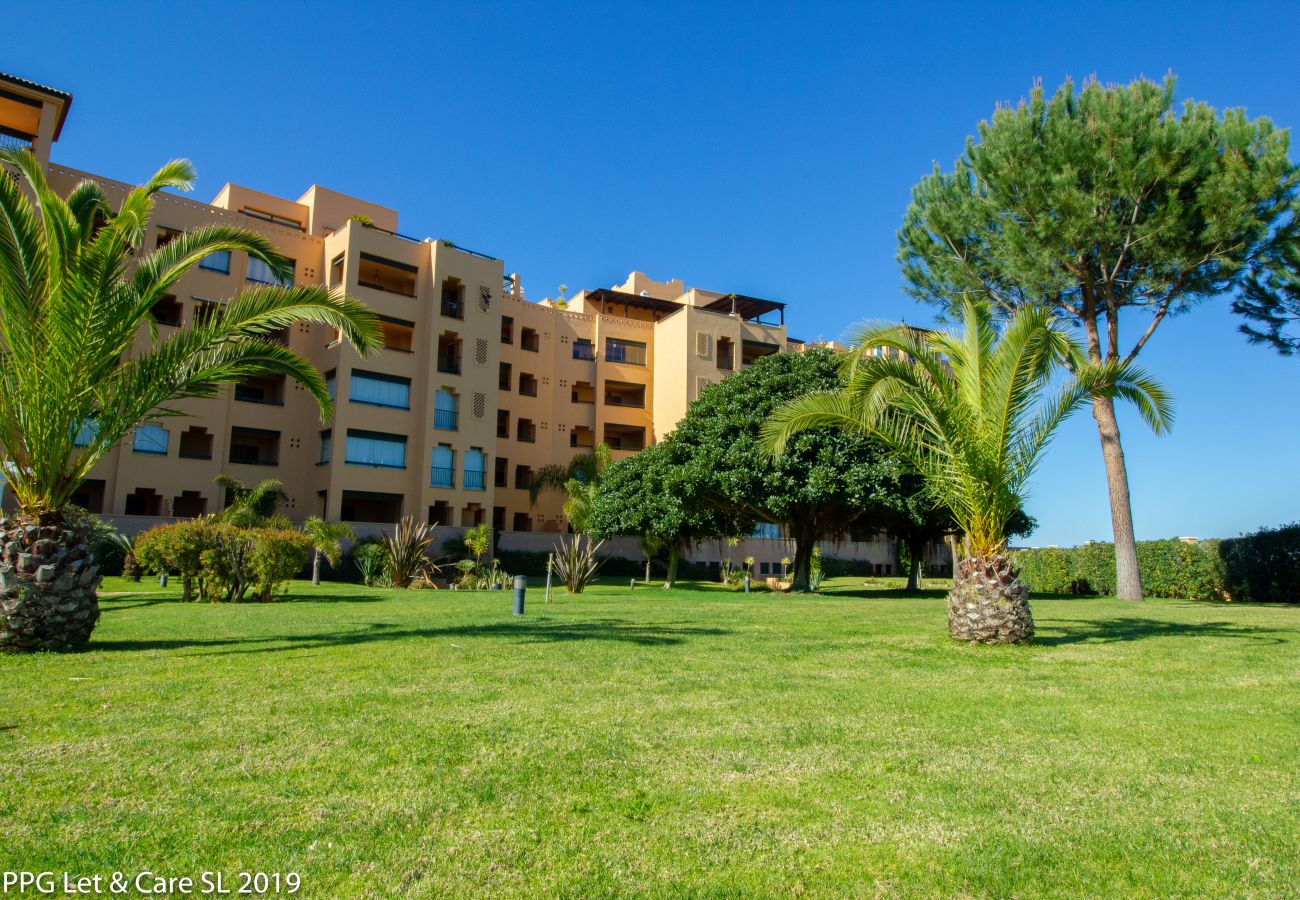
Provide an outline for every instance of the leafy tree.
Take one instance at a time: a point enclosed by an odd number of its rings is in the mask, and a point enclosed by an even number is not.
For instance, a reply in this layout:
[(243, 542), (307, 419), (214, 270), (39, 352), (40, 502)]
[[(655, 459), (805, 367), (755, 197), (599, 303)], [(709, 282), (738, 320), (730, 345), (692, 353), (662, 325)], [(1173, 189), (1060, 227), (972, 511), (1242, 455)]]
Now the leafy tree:
[(587, 522), (588, 533), (602, 539), (621, 535), (639, 537), (648, 558), (659, 551), (668, 554), (668, 565), (664, 588), (671, 588), (676, 580), (680, 556), (690, 543), (706, 538), (722, 536), (731, 532), (726, 521), (714, 508), (689, 500), (693, 490), (684, 450), (671, 437), (610, 466), (602, 473), (601, 486)]
[[(1040, 87), (1017, 106), (999, 107), (948, 173), (936, 170), (917, 184), (899, 236), (899, 256), (910, 294), (960, 313), (967, 295), (990, 302), (1007, 315), (1026, 304), (1045, 303), (1083, 330), (1089, 362), (1132, 363), (1165, 319), (1237, 287), (1279, 243), (1296, 230), (1295, 204), (1300, 172), (1288, 159), (1288, 135), (1267, 120), (1190, 101), (1175, 110), (1173, 78), (1160, 85), (1143, 79), (1124, 86), (1104, 86), (1091, 79), (1078, 92), (1068, 80), (1049, 100)], [(1115, 539), (1118, 595), (1129, 600), (1142, 599), (1124, 454), (1112, 399), (1100, 394), (1091, 400), (1105, 463)], [(1121, 342), (1121, 318), (1134, 336)]]
[[(885, 324), (866, 324), (854, 338), (855, 357), (844, 388), (807, 395), (779, 407), (764, 428), (764, 446), (779, 454), (806, 430), (830, 427), (852, 434), (873, 436), (908, 462), (964, 534), (971, 554), (959, 564), (948, 599), (950, 635), (962, 641), (1019, 642), (1033, 637), (1033, 623), (1025, 588), (1006, 550), (1007, 535), (1023, 505), (1027, 483), (1059, 423), (1096, 393), (1131, 399), (1150, 426), (1161, 431), (1168, 425), (1169, 403), (1162, 389), (1130, 363), (1087, 363), (1080, 348), (1057, 324), (1046, 307), (1031, 304), (1018, 310), (999, 334), (990, 305), (970, 300), (963, 309), (964, 333), (930, 332)], [(1048, 397), (1053, 374), (1068, 359), (1077, 373)]]
[(1284, 356), (1291, 356), (1300, 350), (1300, 241), (1293, 241), (1281, 246), (1276, 254), (1271, 255), (1266, 265), (1246, 279), (1241, 295), (1233, 302), (1233, 311), (1250, 320), (1239, 327), (1252, 343), (1271, 346)]
[(839, 360), (829, 349), (813, 348), (800, 353), (772, 354), (705, 390), (691, 406), (671, 437), (682, 450), (687, 470), (685, 501), (711, 506), (730, 526), (728, 534), (746, 533), (758, 522), (780, 523), (795, 544), (793, 590), (808, 590), (813, 548), (822, 539), (846, 533), (858, 521), (872, 516), (892, 489), (895, 466), (876, 444), (854, 434), (819, 430), (794, 436), (785, 454), (773, 460), (761, 451), (759, 433), (770, 412), (782, 403), (812, 391), (834, 389), (840, 385)]
[(195, 175), (188, 161), (169, 162), (144, 186), (128, 193), (115, 211), (103, 187), (87, 179), (62, 198), (51, 191), (39, 162), (23, 149), (0, 149), (0, 166), (20, 177), (0, 177), (0, 453), (20, 510), (0, 528), (0, 543), (18, 553), (35, 534), (42, 543), (41, 564), (54, 566), (56, 578), (36, 581), (35, 571), (17, 573), (4, 592), (0, 643), (10, 649), (60, 649), (84, 646), (98, 618), (97, 573), (84, 530), (70, 524), (65, 507), (95, 464), (138, 424), (177, 415), (176, 400), (214, 396), (221, 386), (250, 377), (284, 375), (300, 383), (317, 401), (324, 419), (333, 413), (323, 376), (306, 360), (267, 337), (304, 320), (334, 327), (362, 353), (383, 346), (377, 322), (365, 305), (317, 286), (249, 287), (209, 317), (161, 338), (150, 310), (209, 253), (235, 250), (265, 261), (280, 278), (289, 276), (288, 264), (263, 237), (230, 225), (213, 225), (189, 231), (157, 249), (147, 251), (145, 237), (157, 192), (165, 188), (188, 189)]
[(302, 530), (311, 542), (313, 548), (312, 583), (318, 586), (321, 582), (321, 562), (322, 556), (328, 561), (331, 567), (338, 567), (342, 553), (342, 540), (355, 540), (355, 533), (351, 526), (342, 522), (330, 522), (313, 515), (304, 522)]
[(602, 473), (612, 462), (611, 448), (602, 442), (587, 453), (576, 454), (566, 466), (555, 464), (542, 467), (533, 476), (529, 489), (530, 503), (535, 505), (540, 494), (546, 490), (563, 490), (567, 495), (563, 509), (565, 518), (576, 533), (585, 533), (589, 516), (599, 490)]

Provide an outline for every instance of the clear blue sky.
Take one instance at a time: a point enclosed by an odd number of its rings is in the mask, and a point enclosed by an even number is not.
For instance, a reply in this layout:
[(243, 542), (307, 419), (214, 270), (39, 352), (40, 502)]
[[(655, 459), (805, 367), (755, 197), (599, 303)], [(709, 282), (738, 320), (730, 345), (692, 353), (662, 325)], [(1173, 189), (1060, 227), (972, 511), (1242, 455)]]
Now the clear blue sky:
[[(117, 178), (139, 181), (172, 155), (192, 158), (201, 174), (196, 197), (209, 200), (226, 180), (294, 198), (313, 182), (396, 207), (406, 234), (447, 238), (504, 258), (535, 300), (566, 283), (573, 290), (611, 285), (633, 269), (699, 286), (786, 300), (791, 333), (805, 338), (838, 337), (855, 320), (879, 316), (928, 323), (933, 313), (902, 295), (894, 239), (913, 184), (936, 161), (948, 167), (995, 102), (1020, 99), (1038, 76), (1053, 87), (1067, 75), (1121, 81), (1176, 72), (1181, 95), (1268, 116), (1285, 127), (1300, 125), (1294, 46), (1300, 27), (1300, 5), (1289, 3), (788, 4), (221, 4), (217, 7), (45, 2), (8, 9), (0, 69), (70, 90), (76, 99), (54, 160)], [(1123, 420), (1139, 537), (1219, 536), (1300, 518), (1300, 363), (1245, 344), (1222, 300), (1165, 325), (1142, 356), (1179, 400), (1175, 433), (1156, 440), (1129, 414)], [(1093, 420), (1081, 413), (1060, 435), (1035, 482), (1029, 509), (1041, 524), (1031, 543), (1067, 544), (1110, 535), (1104, 478)]]

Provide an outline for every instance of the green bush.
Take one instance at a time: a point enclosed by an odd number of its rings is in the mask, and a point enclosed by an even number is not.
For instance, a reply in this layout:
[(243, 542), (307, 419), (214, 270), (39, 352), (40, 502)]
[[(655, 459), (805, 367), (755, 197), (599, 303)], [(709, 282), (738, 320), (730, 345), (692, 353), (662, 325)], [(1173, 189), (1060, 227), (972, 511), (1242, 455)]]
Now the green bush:
[(134, 540), (135, 556), (145, 569), (156, 574), (166, 573), (178, 575), (183, 581), (183, 599), (240, 601), (251, 592), (259, 600), (270, 601), (278, 587), (304, 569), (312, 548), (311, 540), (301, 532), (288, 529), (262, 528), (240, 528), (206, 519), (197, 519), (157, 526), (144, 532)]
[(1221, 541), (1219, 547), (1227, 591), (1234, 599), (1273, 602), (1300, 602), (1300, 522), (1274, 528), (1263, 528), (1255, 533)]
[[(203, 566), (203, 554), (214, 546), (216, 525), (206, 519), (196, 519), (156, 526), (138, 535), (132, 543), (137, 562), (146, 570), (154, 574), (173, 574), (182, 578), (184, 602), (196, 599), (203, 601), (210, 599)], [(194, 596), (196, 588), (198, 596)]]

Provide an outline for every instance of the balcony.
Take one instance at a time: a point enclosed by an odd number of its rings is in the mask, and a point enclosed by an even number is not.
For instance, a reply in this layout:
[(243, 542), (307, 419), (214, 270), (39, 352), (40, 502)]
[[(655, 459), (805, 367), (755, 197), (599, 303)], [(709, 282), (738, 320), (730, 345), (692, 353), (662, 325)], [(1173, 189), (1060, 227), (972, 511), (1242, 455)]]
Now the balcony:
[(717, 340), (716, 349), (716, 366), (718, 370), (725, 371), (733, 371), (734, 365), (735, 343), (729, 338), (721, 337)]
[(231, 431), (228, 461), (233, 464), (264, 466), (277, 466), (280, 436), (280, 431), (234, 426)]
[(357, 279), (360, 286), (411, 298), (416, 297), (416, 277), (418, 273), (417, 267), (365, 253), (361, 253), (359, 257)]
[(284, 396), (285, 376), (270, 377), (250, 379), (236, 383), (234, 390), (234, 399), (243, 402), (282, 406), (284, 402)]
[(379, 316), (385, 349), (398, 352), (407, 353), (413, 353), (414, 323), (394, 318)]
[(647, 351), (646, 344), (640, 342), (626, 341), (607, 337), (605, 349), (605, 361), (612, 363), (619, 363), (628, 365), (645, 366), (647, 362)]
[(463, 487), (467, 490), (485, 490), (485, 472), (481, 470), (465, 470), (463, 477)]
[(645, 385), (616, 381), (605, 381), (604, 401), (606, 405), (630, 408), (645, 408)]
[(506, 410), (498, 410), (497, 415), (497, 436), (501, 438), (508, 438), (510, 431), (509, 425), (510, 423), (510, 413)]
[(595, 400), (595, 396), (594, 385), (588, 382), (575, 382), (571, 391), (571, 403), (594, 404)]
[(212, 460), (213, 436), (206, 428), (198, 426), (192, 426), (181, 433), (180, 437), (178, 454), (180, 458), (203, 460)]
[(443, 283), (440, 308), (440, 312), (442, 316), (459, 320), (463, 320), (465, 315), (464, 294), (464, 287), (457, 282), (449, 280)]
[(520, 343), (521, 349), (532, 352), (539, 352), (540, 348), (540, 341), (538, 333), (535, 329), (524, 327), (520, 333)]
[(591, 341), (584, 339), (576, 339), (573, 345), (572, 352), (572, 358), (576, 360), (582, 360), (591, 361), (595, 359), (595, 348)]
[(434, 428), (440, 430), (456, 431), (458, 427), (458, 411), (453, 409), (435, 409), (434, 414)]
[(431, 467), (430, 483), (432, 487), (437, 487), (450, 488), (454, 486), (454, 469), (445, 467)]
[(646, 445), (646, 436), (644, 427), (639, 427), (609, 424), (605, 426), (604, 441), (612, 450), (637, 451), (644, 449)]
[(521, 373), (519, 377), (519, 395), (529, 397), (537, 397), (538, 393), (538, 380), (534, 375), (527, 373)]
[(443, 373), (460, 375), (461, 371), (461, 356), (462, 342), (457, 335), (446, 333), (438, 337), (437, 360), (437, 370)]
[(517, 424), (517, 430), (516, 439), (521, 442), (534, 443), (536, 440), (536, 428), (532, 420), (520, 419)]

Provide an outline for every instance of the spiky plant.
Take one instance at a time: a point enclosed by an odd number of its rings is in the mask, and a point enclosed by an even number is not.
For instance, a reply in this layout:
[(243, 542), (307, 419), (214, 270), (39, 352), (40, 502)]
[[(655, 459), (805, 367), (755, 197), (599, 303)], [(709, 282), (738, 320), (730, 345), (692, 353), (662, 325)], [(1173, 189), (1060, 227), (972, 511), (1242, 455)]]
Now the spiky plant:
[(377, 320), (363, 304), (318, 286), (251, 287), (221, 306), (217, 313), (160, 339), (151, 310), (203, 257), (218, 251), (244, 252), (267, 263), (278, 277), (289, 278), (289, 265), (265, 238), (237, 227), (218, 225), (197, 228), (147, 253), (144, 241), (157, 193), (165, 188), (189, 189), (195, 175), (191, 164), (180, 160), (167, 163), (147, 184), (128, 193), (115, 211), (101, 185), (84, 180), (64, 198), (53, 193), (37, 160), (25, 150), (0, 150), (0, 304), (0, 450), (7, 479), (20, 508), (0, 525), (0, 648), (9, 650), (74, 649), (85, 645), (98, 618), (98, 570), (83, 532), (64, 515), (72, 496), (99, 460), (138, 424), (180, 414), (175, 401), (214, 396), (221, 386), (251, 377), (284, 375), (300, 383), (317, 401), (324, 419), (333, 413), (323, 376), (306, 360), (268, 337), (300, 321), (333, 326), (362, 353), (383, 346)]
[(554, 571), (571, 594), (581, 593), (595, 578), (602, 562), (596, 555), (604, 541), (594, 541), (589, 537), (579, 534), (574, 534), (561, 539), (560, 543), (555, 546), (554, 561)]
[(337, 567), (342, 554), (342, 540), (355, 540), (355, 533), (351, 526), (342, 522), (330, 522), (313, 515), (304, 522), (302, 530), (312, 542), (313, 550), (312, 583), (318, 586), (321, 582), (321, 559), (326, 559), (332, 567)]
[[(1024, 306), (998, 331), (989, 306), (968, 299), (964, 305), (962, 332), (924, 331), (892, 324), (867, 324), (858, 331), (847, 359), (843, 390), (808, 394), (777, 409), (764, 427), (764, 442), (777, 455), (791, 436), (808, 428), (835, 427), (878, 438), (922, 476), (935, 501), (948, 508), (969, 542), (969, 556), (960, 562), (948, 599), (949, 633), (958, 640), (1014, 643), (1032, 638), (1034, 628), (1026, 589), (1006, 552), (1007, 526), (1025, 502), (1028, 482), (1059, 423), (1095, 395), (1130, 400), (1155, 432), (1167, 431), (1172, 415), (1170, 401), (1158, 382), (1131, 364), (1088, 362), (1082, 350), (1044, 306)], [(1058, 374), (1065, 382), (1053, 387)]]
[(552, 464), (542, 467), (534, 474), (529, 487), (530, 504), (535, 504), (541, 493), (546, 490), (564, 491), (567, 496), (563, 508), (564, 516), (575, 532), (584, 534), (599, 488), (600, 474), (612, 463), (612, 450), (607, 444), (601, 443), (589, 452), (575, 455), (567, 465)]
[(407, 515), (398, 523), (392, 536), (384, 535), (383, 542), (385, 553), (385, 574), (390, 585), (394, 587), (409, 587), (439, 571), (430, 558), (429, 551), (434, 541), (434, 527)]

